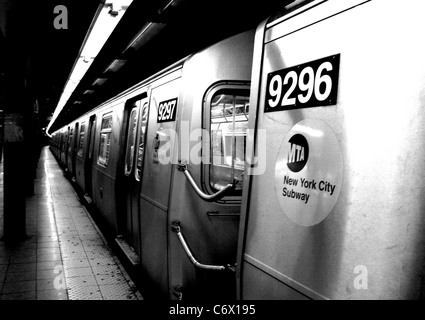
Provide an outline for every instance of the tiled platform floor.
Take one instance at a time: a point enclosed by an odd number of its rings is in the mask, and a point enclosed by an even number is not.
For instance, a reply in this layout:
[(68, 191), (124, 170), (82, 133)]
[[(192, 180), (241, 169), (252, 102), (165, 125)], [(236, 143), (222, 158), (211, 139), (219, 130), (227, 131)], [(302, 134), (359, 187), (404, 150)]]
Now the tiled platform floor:
[[(38, 166), (34, 189), (35, 195), (26, 199), (26, 228), (28, 239), (16, 245), (11, 245), (0, 240), (0, 296), (0, 300), (48, 300), (52, 299), (75, 300), (85, 299), (92, 300), (138, 300), (142, 298), (118, 260), (107, 245), (85, 208), (81, 204), (71, 185), (66, 179), (49, 149), (45, 147), (42, 151)], [(3, 235), (3, 180), (1, 175), (0, 182), (1, 201), (0, 208), (0, 239)]]

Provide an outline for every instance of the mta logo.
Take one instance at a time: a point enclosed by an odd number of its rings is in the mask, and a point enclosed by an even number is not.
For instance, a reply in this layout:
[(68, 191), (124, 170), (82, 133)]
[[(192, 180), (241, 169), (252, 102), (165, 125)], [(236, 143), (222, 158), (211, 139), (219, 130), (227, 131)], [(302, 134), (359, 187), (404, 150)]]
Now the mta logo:
[(289, 169), (293, 172), (298, 172), (302, 170), (306, 164), (308, 159), (309, 153), (309, 147), (306, 139), (303, 135), (299, 134), (295, 134), (295, 135), (291, 137), (288, 141), (290, 145), (288, 153), (287, 161), (287, 165)]

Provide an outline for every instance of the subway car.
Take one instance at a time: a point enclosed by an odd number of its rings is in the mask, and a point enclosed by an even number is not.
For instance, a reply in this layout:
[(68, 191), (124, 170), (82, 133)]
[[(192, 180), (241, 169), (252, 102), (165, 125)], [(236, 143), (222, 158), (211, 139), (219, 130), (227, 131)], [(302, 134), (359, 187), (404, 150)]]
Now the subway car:
[(323, 299), (423, 299), (425, 295), (425, 184), (425, 122), (425, 46), (421, 39), (425, 30), (424, 5), (420, 0), (402, 4), (398, 0), (293, 1), (254, 29), (222, 41), (175, 64), (97, 107), (53, 134), (52, 149), (107, 222), (111, 234), (134, 251), (137, 265), (156, 297), (185, 300), (226, 298), (246, 300)]
[(248, 31), (221, 42), (182, 60), (101, 105), (67, 125), (52, 135), (54, 151), (64, 164), (67, 171), (102, 217), (109, 233), (114, 235), (122, 248), (127, 251), (137, 269), (143, 274), (144, 282), (149, 288), (147, 296), (175, 299), (204, 299), (218, 297), (235, 298), (235, 271), (244, 163), (245, 134), (248, 122), (250, 84), (254, 31)]

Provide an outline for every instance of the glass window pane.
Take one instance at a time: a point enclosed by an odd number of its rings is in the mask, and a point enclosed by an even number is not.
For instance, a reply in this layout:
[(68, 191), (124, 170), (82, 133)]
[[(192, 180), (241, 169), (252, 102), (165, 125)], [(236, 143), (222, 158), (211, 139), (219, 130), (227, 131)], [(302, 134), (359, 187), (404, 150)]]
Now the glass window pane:
[(79, 155), (77, 156), (82, 156), (83, 152), (83, 147), (85, 132), (85, 124), (82, 124), (80, 130), (79, 145), (77, 154)]
[(233, 177), (237, 178), (236, 193), (240, 194), (243, 178), (246, 147), (246, 138), (248, 123), (249, 101), (249, 90), (232, 90), (228, 89), (218, 91), (211, 100), (211, 121), (210, 125), (211, 149), (210, 184), (214, 189), (219, 190), (233, 181)]
[(102, 124), (101, 128), (102, 130), (105, 129), (111, 129), (112, 127), (112, 116), (110, 115), (111, 116), (104, 117), (102, 120)]
[(136, 132), (137, 128), (137, 118), (138, 108), (136, 107), (132, 109), (129, 119), (128, 129), (127, 144), (126, 148), (125, 165), (125, 174), (128, 175), (131, 173), (133, 166), (134, 160)]
[(89, 129), (90, 128), (89, 132), (90, 136), (87, 138), (89, 138), (88, 155), (88, 159), (92, 160), (93, 151), (94, 147), (94, 143), (96, 127), (96, 118), (94, 117), (90, 119)]
[(68, 152), (71, 152), (72, 146), (71, 148), (71, 144), (73, 133), (73, 129), (70, 129), (70, 132), (68, 138)]
[(140, 180), (140, 179), (143, 163), (144, 152), (145, 148), (146, 132), (148, 117), (148, 103), (145, 103), (142, 108), (141, 115), (141, 120), (139, 136), (139, 140), (136, 169), (135, 176), (136, 180)]
[(102, 123), (100, 135), (100, 142), (99, 151), (98, 162), (100, 165), (107, 166), (109, 161), (109, 156), (111, 137), (112, 119), (112, 115), (107, 115), (102, 119)]

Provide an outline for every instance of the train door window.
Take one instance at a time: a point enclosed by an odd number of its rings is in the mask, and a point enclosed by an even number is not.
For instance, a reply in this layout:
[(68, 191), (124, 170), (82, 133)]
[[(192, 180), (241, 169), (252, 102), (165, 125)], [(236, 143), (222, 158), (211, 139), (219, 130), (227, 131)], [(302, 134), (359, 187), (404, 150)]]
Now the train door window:
[(79, 137), (78, 148), (77, 155), (81, 157), (83, 154), (83, 148), (85, 132), (85, 123), (82, 123), (80, 129)]
[(235, 189), (233, 195), (241, 195), (246, 149), (246, 139), (248, 123), (249, 103), (249, 90), (244, 86), (235, 86), (230, 88), (224, 87), (219, 87), (212, 91), (208, 100), (210, 108), (209, 120), (210, 130), (210, 151), (211, 163), (209, 167), (209, 186), (213, 192), (221, 189), (228, 184), (236, 181)]
[(129, 118), (128, 131), (127, 138), (127, 142), (125, 158), (125, 175), (129, 176), (133, 168), (134, 160), (136, 138), (137, 134), (138, 112), (138, 107), (136, 103), (135, 104), (135, 105), (131, 111)]
[(88, 158), (91, 162), (93, 158), (93, 156), (94, 143), (96, 128), (95, 123), (96, 125), (96, 116), (94, 115), (90, 117), (89, 124), (89, 132), (90, 136), (88, 137), (89, 141), (88, 150)]
[(99, 152), (98, 159), (98, 164), (105, 167), (107, 166), (109, 161), (110, 145), (111, 141), (112, 123), (112, 114), (110, 113), (108, 114), (103, 116), (101, 125), (100, 138)]
[(144, 154), (146, 143), (146, 137), (148, 117), (148, 105), (147, 101), (145, 102), (144, 102), (141, 108), (140, 125), (139, 136), (137, 154), (136, 165), (135, 176), (136, 180), (140, 181), (141, 174), (143, 163)]
[(67, 133), (64, 131), (62, 131), (61, 134), (61, 153), (65, 152), (66, 145)]
[(71, 152), (72, 149), (71, 144), (73, 134), (73, 130), (71, 127), (68, 132), (68, 140), (67, 142), (68, 152)]
[(62, 152), (63, 140), (64, 136), (63, 132), (59, 132), (59, 152)]

